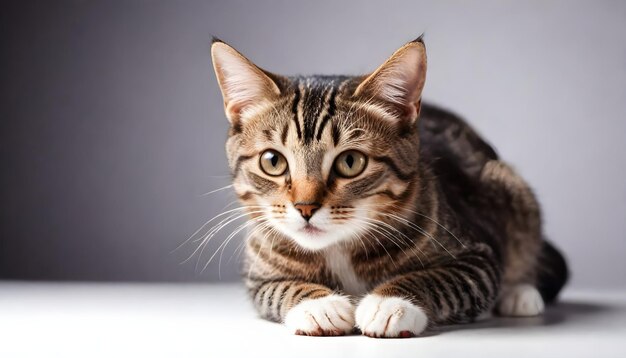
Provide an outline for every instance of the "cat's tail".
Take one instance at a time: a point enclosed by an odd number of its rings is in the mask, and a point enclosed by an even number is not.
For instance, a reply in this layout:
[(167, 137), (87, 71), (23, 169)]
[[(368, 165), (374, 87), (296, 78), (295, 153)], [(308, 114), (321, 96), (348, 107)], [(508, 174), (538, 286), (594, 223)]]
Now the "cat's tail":
[(563, 287), (567, 282), (569, 275), (567, 264), (564, 257), (554, 246), (544, 239), (542, 247), (539, 255), (537, 271), (537, 287), (545, 303), (549, 303), (554, 301)]

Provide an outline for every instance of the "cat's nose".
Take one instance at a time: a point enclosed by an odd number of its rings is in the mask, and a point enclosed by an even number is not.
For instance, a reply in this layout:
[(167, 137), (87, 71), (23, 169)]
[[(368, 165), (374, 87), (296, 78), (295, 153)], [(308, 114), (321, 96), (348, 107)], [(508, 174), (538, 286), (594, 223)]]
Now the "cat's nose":
[(295, 203), (294, 206), (300, 213), (303, 218), (308, 221), (311, 218), (315, 211), (317, 211), (321, 206), (321, 204), (314, 202), (298, 202), (300, 203)]

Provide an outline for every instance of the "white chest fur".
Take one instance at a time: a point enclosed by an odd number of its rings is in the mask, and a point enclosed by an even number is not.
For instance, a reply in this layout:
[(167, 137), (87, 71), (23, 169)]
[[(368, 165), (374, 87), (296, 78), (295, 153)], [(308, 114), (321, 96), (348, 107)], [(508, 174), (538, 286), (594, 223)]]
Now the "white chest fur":
[(351, 257), (342, 248), (336, 247), (331, 247), (325, 253), (325, 258), (327, 266), (336, 279), (338, 279), (343, 288), (344, 292), (348, 294), (357, 296), (367, 293), (367, 283), (358, 277), (356, 274), (351, 261)]

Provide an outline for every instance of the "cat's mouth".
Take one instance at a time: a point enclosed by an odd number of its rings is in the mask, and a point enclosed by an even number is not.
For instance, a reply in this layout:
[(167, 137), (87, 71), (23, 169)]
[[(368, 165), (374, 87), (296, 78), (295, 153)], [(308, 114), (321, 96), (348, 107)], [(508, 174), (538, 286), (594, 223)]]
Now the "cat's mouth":
[(306, 223), (304, 227), (300, 229), (300, 231), (310, 235), (319, 235), (325, 232), (321, 229), (309, 223)]

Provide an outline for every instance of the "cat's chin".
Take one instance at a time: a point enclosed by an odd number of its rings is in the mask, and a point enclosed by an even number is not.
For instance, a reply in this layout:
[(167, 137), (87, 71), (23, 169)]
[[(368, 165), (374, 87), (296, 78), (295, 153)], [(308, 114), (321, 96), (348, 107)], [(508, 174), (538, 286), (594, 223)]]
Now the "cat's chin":
[(303, 228), (298, 231), (311, 236), (322, 235), (326, 232), (325, 231), (316, 226), (310, 224), (306, 224)]
[(349, 237), (339, 231), (308, 224), (296, 229), (284, 227), (278, 228), (281, 232), (294, 241), (300, 246), (305, 249), (313, 251), (318, 251), (344, 240)]

